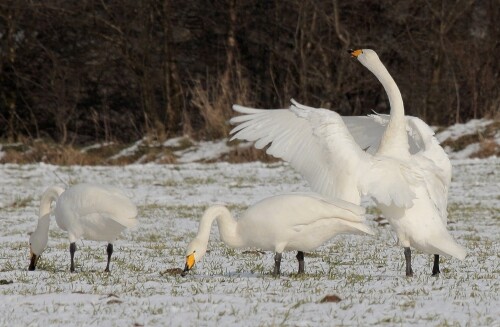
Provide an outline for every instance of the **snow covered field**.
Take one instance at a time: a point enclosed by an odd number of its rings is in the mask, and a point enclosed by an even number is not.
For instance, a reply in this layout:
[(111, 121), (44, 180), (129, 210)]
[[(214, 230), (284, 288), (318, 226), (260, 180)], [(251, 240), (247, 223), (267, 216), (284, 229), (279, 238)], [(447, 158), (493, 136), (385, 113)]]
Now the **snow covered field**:
[[(120, 167), (62, 167), (43, 164), (29, 165), (0, 164), (0, 326), (198, 326), (349, 326), (379, 324), (384, 325), (449, 326), (500, 326), (500, 158), (453, 160), (454, 173), (450, 196), (449, 229), (457, 241), (470, 251), (464, 262), (447, 258), (442, 259), (442, 274), (439, 278), (430, 277), (432, 257), (414, 251), (413, 262), (414, 278), (404, 277), (403, 250), (397, 246), (388, 226), (369, 204), (368, 222), (377, 232), (377, 237), (347, 236), (338, 237), (306, 256), (306, 276), (295, 276), (297, 264), (294, 253), (284, 253), (281, 278), (272, 278), (273, 253), (228, 249), (219, 240), (217, 228), (213, 227), (208, 253), (187, 277), (170, 272), (184, 266), (184, 252), (187, 244), (195, 235), (199, 219), (207, 206), (219, 202), (226, 203), (236, 215), (244, 208), (262, 198), (279, 193), (309, 190), (300, 176), (284, 163), (210, 164), (191, 163), (176, 165), (132, 165)], [(88, 241), (79, 242), (75, 258), (77, 273), (69, 273), (69, 243), (65, 233), (52, 221), (48, 247), (34, 272), (28, 272), (28, 233), (35, 229), (40, 195), (46, 187), (62, 181), (72, 184), (87, 181), (113, 184), (128, 191), (139, 208), (140, 227), (136, 230), (125, 232), (115, 245), (110, 274), (104, 273), (106, 244)], [(342, 301), (321, 303), (326, 295), (337, 295)]]

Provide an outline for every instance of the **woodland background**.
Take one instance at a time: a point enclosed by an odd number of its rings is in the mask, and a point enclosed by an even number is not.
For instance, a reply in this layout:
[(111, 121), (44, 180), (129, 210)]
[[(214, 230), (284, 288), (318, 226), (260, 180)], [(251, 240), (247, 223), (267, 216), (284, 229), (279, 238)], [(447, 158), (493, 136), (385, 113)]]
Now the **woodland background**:
[(381, 85), (369, 71), (350, 57), (346, 50), (350, 48), (370, 48), (375, 49), (400, 87), (408, 114), (419, 116), (432, 125), (447, 125), (480, 117), (497, 117), (500, 110), (500, 88), (498, 84), (500, 69), (500, 5), (498, 0), (416, 1), (328, 0), (243, 1), (225, 0), (142, 0), (105, 1), (101, 0), (1, 0), (0, 5), (0, 139), (13, 142), (46, 138), (62, 144), (82, 145), (97, 142), (130, 142), (146, 136), (158, 140), (180, 135), (201, 139), (226, 137), (230, 127), (226, 121), (234, 115), (231, 109), (233, 103), (266, 108), (287, 107), (292, 97), (307, 105), (331, 108), (345, 115), (364, 115), (372, 111), (387, 112), (388, 103)]

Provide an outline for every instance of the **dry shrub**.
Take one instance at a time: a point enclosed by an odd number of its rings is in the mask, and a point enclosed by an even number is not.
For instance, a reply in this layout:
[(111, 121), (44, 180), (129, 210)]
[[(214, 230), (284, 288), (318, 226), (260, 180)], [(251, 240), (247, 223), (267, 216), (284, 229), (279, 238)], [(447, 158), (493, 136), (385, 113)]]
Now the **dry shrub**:
[[(111, 156), (119, 152), (125, 146), (115, 144), (104, 146), (86, 151), (83, 151), (70, 145), (63, 145), (48, 141), (39, 139), (34, 141), (26, 141), (22, 144), (10, 145), (4, 145), (1, 150), (5, 153), (0, 160), (0, 163), (10, 163), (25, 164), (42, 162), (57, 165), (104, 165), (111, 164), (108, 159)], [(130, 158), (128, 161), (120, 162), (113, 162), (112, 164), (125, 164), (131, 163)]]
[[(57, 165), (123, 165), (135, 163), (146, 163), (150, 162), (165, 163), (176, 163), (176, 158), (173, 153), (174, 149), (155, 144), (146, 143), (138, 147), (137, 150), (128, 155), (112, 158), (117, 154), (124, 149), (130, 146), (116, 143), (102, 144), (98, 147), (82, 150), (69, 145), (62, 145), (54, 143), (50, 141), (40, 140), (32, 141), (26, 140), (22, 143), (2, 145), (1, 151), (4, 153), (0, 159), (0, 163), (10, 163), (25, 164), (42, 162)], [(186, 142), (180, 145), (185, 146)]]
[(200, 82), (197, 82), (191, 91), (193, 96), (192, 104), (198, 109), (204, 120), (203, 133), (205, 137), (214, 138), (220, 138), (227, 135), (229, 131), (229, 127), (226, 121), (229, 119), (231, 110), (231, 104), (228, 98), (219, 90), (215, 90), (207, 86), (205, 89)]
[(480, 140), (480, 135), (476, 133), (475, 134), (471, 134), (465, 135), (460, 137), (455, 140), (447, 140), (441, 143), (443, 147), (448, 146), (455, 152), (456, 152), (460, 151), (464, 149), (469, 145), (474, 143), (478, 143)]
[(86, 154), (70, 146), (66, 146), (38, 140), (29, 144), (23, 144), (23, 146), (10, 146), (2, 148), (5, 154), (1, 159), (0, 162), (5, 163), (16, 163), (21, 164), (41, 162), (58, 165), (96, 165), (100, 160), (101, 158)]
[(479, 137), (480, 145), (480, 150), (473, 155), (472, 157), (482, 158), (486, 158), (492, 156), (500, 156), (500, 147), (495, 140), (496, 135), (500, 130), (500, 120), (495, 120), (493, 123), (488, 125), (483, 132), (479, 134), (480, 138)]
[(177, 163), (177, 158), (170, 152), (158, 157), (155, 162), (159, 164), (173, 164)]
[(123, 165), (135, 163), (141, 163), (143, 164), (151, 162), (162, 163), (176, 163), (176, 159), (173, 154), (172, 149), (164, 147), (156, 142), (151, 143), (146, 141), (146, 142), (138, 146), (136, 150), (128, 155), (121, 156), (113, 159), (113, 155), (103, 158), (107, 164), (112, 165)]
[(493, 156), (500, 156), (500, 146), (496, 143), (494, 139), (487, 139), (480, 142), (480, 150), (472, 155), (473, 158), (487, 158)]
[(464, 135), (455, 140), (447, 140), (442, 142), (442, 146), (449, 146), (454, 152), (459, 151), (465, 149), (469, 145), (475, 143), (480, 143), (481, 147), (481, 152), (495, 154), (494, 145), (496, 144), (494, 140), (497, 132), (500, 130), (500, 121), (496, 120), (490, 124), (486, 126), (484, 130), (473, 134)]
[(197, 135), (207, 139), (219, 139), (227, 137), (231, 128), (228, 122), (233, 115), (232, 106), (235, 103), (248, 103), (250, 92), (247, 81), (243, 78), (239, 67), (236, 67), (234, 77), (229, 70), (225, 72), (215, 80), (208, 79), (204, 82), (197, 80), (190, 91), (192, 98), (191, 103), (199, 112), (204, 121), (203, 129), (197, 130)]
[(253, 145), (246, 147), (235, 147), (233, 151), (225, 154), (219, 159), (231, 163), (237, 163), (257, 161), (266, 162), (277, 162), (281, 160), (270, 155), (266, 154), (265, 149), (260, 150), (253, 147)]

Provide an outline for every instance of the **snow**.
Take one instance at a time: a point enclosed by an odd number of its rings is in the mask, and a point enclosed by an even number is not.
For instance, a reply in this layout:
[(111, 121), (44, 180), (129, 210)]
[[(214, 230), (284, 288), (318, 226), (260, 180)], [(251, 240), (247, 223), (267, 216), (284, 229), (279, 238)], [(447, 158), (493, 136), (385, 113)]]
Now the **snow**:
[(187, 139), (189, 142), (193, 142), (194, 141), (187, 137), (175, 137), (164, 142), (163, 145), (163, 146), (168, 147), (178, 147), (182, 146), (182, 142)]
[[(413, 251), (414, 278), (404, 277), (403, 250), (397, 246), (391, 228), (379, 216), (371, 201), (365, 200), (368, 224), (378, 233), (375, 237), (347, 235), (337, 237), (306, 256), (306, 275), (296, 277), (297, 264), (294, 253), (284, 252), (281, 278), (271, 277), (274, 253), (229, 249), (220, 241), (217, 228), (213, 226), (207, 254), (186, 277), (168, 273), (168, 269), (183, 268), (185, 258), (185, 247), (197, 232), (198, 222), (205, 208), (216, 203), (225, 203), (236, 216), (247, 206), (271, 195), (309, 190), (304, 180), (285, 163), (198, 163), (219, 157), (229, 149), (226, 140), (196, 143), (190, 148), (176, 151), (180, 164), (134, 164), (123, 166), (57, 166), (40, 163), (27, 165), (0, 164), (0, 320), (0, 326), (233, 326), (286, 326), (429, 325), (500, 326), (500, 259), (500, 158), (474, 159), (466, 158), (477, 150), (478, 143), (452, 154), (453, 178), (449, 196), (449, 229), (454, 238), (470, 251), (463, 262), (452, 258), (442, 258), (440, 278), (431, 277), (432, 256)], [(82, 241), (77, 243), (76, 273), (69, 273), (68, 237), (52, 220), (48, 246), (36, 271), (28, 272), (28, 232), (35, 230), (40, 195), (48, 185), (62, 183), (73, 184), (80, 182), (96, 182), (118, 186), (125, 190), (138, 206), (140, 226), (136, 229), (125, 231), (115, 243), (110, 275), (103, 272), (106, 262), (105, 243)], [(478, 132), (487, 125), (482, 119), (471, 123), (453, 127), (437, 136), (442, 140)], [(164, 147), (182, 147), (183, 137), (166, 141)], [(338, 295), (342, 300), (337, 303), (320, 303), (326, 295)], [(120, 155), (131, 155), (143, 143), (142, 139)]]
[(449, 127), (441, 133), (436, 134), (436, 138), (437, 138), (439, 142), (444, 142), (445, 140), (449, 140), (453, 141), (463, 136), (477, 133), (482, 131), (489, 125), (493, 122), (492, 120), (482, 119), (473, 119), (464, 124), (456, 124)]
[(81, 152), (85, 153), (91, 150), (94, 150), (99, 149), (113, 145), (114, 145), (114, 142), (102, 142), (104, 143), (99, 143), (88, 146), (81, 149)]
[(142, 140), (137, 140), (133, 145), (122, 150), (118, 153), (110, 158), (111, 160), (115, 160), (121, 158), (121, 157), (130, 156), (134, 154), (138, 151), (140, 145), (142, 145), (144, 141)]
[(448, 153), (450, 158), (453, 159), (465, 159), (471, 157), (475, 152), (476, 154), (479, 150), (480, 152), (481, 147), (479, 143), (472, 143), (468, 145), (463, 149), (459, 151), (453, 152), (451, 148), (449, 147), (445, 147), (445, 151)]
[[(441, 277), (431, 277), (431, 256), (414, 251), (413, 264), (415, 278), (404, 277), (403, 250), (396, 246), (390, 227), (378, 225), (373, 207), (369, 207), (368, 223), (379, 234), (375, 237), (339, 236), (306, 256), (306, 276), (294, 276), (297, 266), (294, 253), (284, 253), (281, 278), (272, 278), (273, 254), (228, 249), (219, 239), (217, 227), (213, 227), (208, 253), (187, 277), (163, 273), (168, 269), (183, 268), (185, 247), (196, 233), (198, 221), (207, 206), (217, 202), (225, 202), (237, 216), (246, 206), (265, 197), (286, 192), (309, 190), (301, 178), (285, 163), (208, 164), (194, 163), (170, 165), (153, 164), (104, 167), (5, 164), (0, 166), (0, 279), (13, 283), (0, 286), (0, 325), (32, 325), (167, 326), (234, 325), (257, 326), (287, 325), (294, 326), (368, 325), (375, 324), (398, 325), (496, 325), (500, 314), (499, 252), (500, 158), (453, 160), (454, 174), (450, 195), (450, 231), (459, 243), (467, 247), (469, 254), (463, 262), (449, 258), (443, 258)], [(130, 193), (139, 207), (141, 226), (136, 230), (126, 231), (115, 245), (110, 274), (104, 274), (106, 243), (79, 241), (76, 255), (77, 273), (69, 273), (68, 237), (52, 221), (49, 244), (36, 271), (28, 272), (27, 233), (35, 229), (39, 196), (48, 185), (61, 183), (59, 178), (70, 183), (94, 181), (116, 185)], [(337, 294), (342, 300), (337, 303), (319, 303), (323, 296)]]
[(196, 162), (202, 160), (214, 160), (218, 158), (222, 155), (231, 152), (233, 148), (227, 145), (227, 141), (228, 140), (224, 139), (220, 141), (206, 141), (200, 142), (193, 147), (184, 150), (173, 152), (178, 158), (179, 156), (178, 162), (183, 163), (192, 162)]

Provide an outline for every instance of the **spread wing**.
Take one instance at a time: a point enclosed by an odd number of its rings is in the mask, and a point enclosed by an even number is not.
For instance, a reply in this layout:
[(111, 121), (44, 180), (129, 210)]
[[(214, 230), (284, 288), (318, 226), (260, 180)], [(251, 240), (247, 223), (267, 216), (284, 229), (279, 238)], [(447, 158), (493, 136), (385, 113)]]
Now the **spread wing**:
[[(269, 145), (266, 151), (269, 154), (287, 161), (295, 169), (307, 180), (313, 190), (329, 198), (334, 198), (338, 197), (359, 204), (359, 192), (354, 188), (346, 189), (346, 183), (353, 185), (351, 177), (358, 162), (358, 156), (363, 153), (359, 148), (349, 147), (346, 143), (353, 142), (350, 136), (345, 134), (345, 127), (340, 131), (334, 127), (343, 124), (339, 115), (334, 112), (324, 109), (316, 109), (299, 105), (300, 107), (294, 105), (290, 109), (262, 110), (234, 105), (233, 110), (245, 114), (231, 119), (231, 124), (240, 124), (231, 131), (232, 139), (238, 139), (256, 142), (254, 147), (261, 149)], [(338, 144), (340, 151), (332, 153), (329, 143)], [(326, 141), (327, 129), (331, 129), (335, 133)], [(338, 164), (345, 159), (351, 164), (346, 162)], [(351, 151), (356, 156), (350, 156)], [(346, 146), (342, 147), (343, 142)]]
[[(411, 207), (414, 195), (409, 186), (415, 179), (410, 170), (400, 163), (387, 158), (375, 158), (361, 149), (340, 115), (333, 111), (304, 106), (292, 100), (293, 105), (289, 109), (265, 110), (233, 106), (234, 110), (246, 115), (233, 118), (230, 123), (240, 124), (231, 131), (233, 138), (255, 141), (256, 148), (262, 148), (270, 144), (267, 153), (289, 162), (291, 166), (304, 176), (313, 190), (329, 198), (341, 198), (359, 205), (361, 192), (374, 197), (379, 202), (388, 204), (393, 203), (399, 206)], [(385, 183), (383, 173), (387, 174), (386, 179), (389, 183)]]

